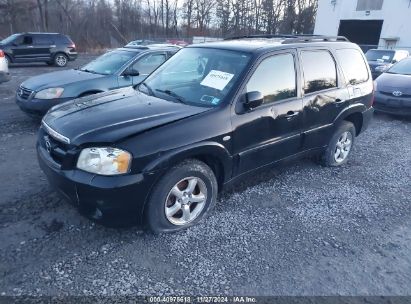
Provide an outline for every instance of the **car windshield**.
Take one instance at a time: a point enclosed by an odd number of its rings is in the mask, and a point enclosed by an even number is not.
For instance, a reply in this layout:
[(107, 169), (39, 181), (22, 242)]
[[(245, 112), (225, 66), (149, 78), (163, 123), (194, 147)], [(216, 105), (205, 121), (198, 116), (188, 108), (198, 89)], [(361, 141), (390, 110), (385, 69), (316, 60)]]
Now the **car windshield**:
[(207, 48), (200, 48), (189, 47), (181, 50), (153, 73), (146, 80), (138, 89), (145, 93), (166, 99), (198, 106), (215, 107), (222, 103), (240, 77), (250, 60), (250, 54), (236, 51), (222, 50)]
[(377, 61), (387, 63), (393, 62), (392, 61), (395, 54), (395, 52), (394, 51), (378, 50), (368, 50), (365, 55), (368, 61)]
[(15, 40), (16, 38), (20, 36), (20, 34), (14, 34), (0, 41), (1, 44), (7, 44)]
[(399, 62), (389, 69), (387, 72), (392, 74), (396, 74), (411, 75), (411, 59), (406, 59)]
[(105, 54), (97, 58), (81, 68), (80, 70), (92, 73), (107, 75), (111, 75), (116, 72), (129, 61), (136, 56), (137, 52), (133, 52), (120, 50), (115, 50), (117, 51), (112, 51)]

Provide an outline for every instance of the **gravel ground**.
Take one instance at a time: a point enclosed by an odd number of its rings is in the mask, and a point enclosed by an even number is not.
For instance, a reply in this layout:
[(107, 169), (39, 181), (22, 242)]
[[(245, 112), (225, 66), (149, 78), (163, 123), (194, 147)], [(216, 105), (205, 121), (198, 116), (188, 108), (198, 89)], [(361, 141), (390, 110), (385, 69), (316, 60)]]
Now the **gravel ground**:
[[(31, 76), (56, 69), (40, 64), (11, 67), (12, 81), (0, 86), (0, 295), (160, 295), (164, 294), (193, 295), (411, 295), (411, 121), (378, 114), (368, 130), (358, 138), (349, 163), (341, 168), (324, 168), (308, 160), (302, 160), (246, 178), (221, 194), (216, 207), (207, 219), (197, 226), (178, 234), (156, 236), (140, 231), (138, 227), (115, 229), (97, 225), (82, 217), (50, 188), (37, 163), (34, 146), (38, 124), (20, 112), (14, 102), (13, 95), (18, 85)], [(90, 56), (82, 56), (71, 67), (79, 65), (89, 60)]]

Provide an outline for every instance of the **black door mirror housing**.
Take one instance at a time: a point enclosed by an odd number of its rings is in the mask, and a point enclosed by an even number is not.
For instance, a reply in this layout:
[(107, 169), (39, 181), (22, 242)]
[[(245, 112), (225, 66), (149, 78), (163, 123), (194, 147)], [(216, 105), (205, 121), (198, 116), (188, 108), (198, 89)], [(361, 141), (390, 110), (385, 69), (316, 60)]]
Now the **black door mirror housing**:
[(128, 69), (124, 71), (123, 76), (127, 76), (132, 77), (138, 76), (140, 75), (139, 71), (136, 70), (132, 68), (128, 68)]
[(263, 94), (259, 91), (254, 91), (246, 93), (245, 98), (246, 99), (244, 103), (245, 108), (249, 110), (259, 107), (263, 102), (264, 98)]

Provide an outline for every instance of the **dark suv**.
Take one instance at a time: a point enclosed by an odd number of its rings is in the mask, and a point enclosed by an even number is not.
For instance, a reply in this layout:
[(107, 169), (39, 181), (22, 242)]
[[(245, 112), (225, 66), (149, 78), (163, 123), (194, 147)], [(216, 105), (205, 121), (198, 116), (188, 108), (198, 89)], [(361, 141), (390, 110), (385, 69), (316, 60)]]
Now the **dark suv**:
[(9, 63), (45, 62), (50, 65), (55, 65), (59, 67), (63, 67), (66, 66), (68, 61), (74, 61), (77, 57), (77, 53), (75, 45), (69, 37), (65, 35), (57, 33), (18, 33), (10, 36), (1, 41), (0, 42), (0, 47), (5, 53)]
[(347, 42), (345, 38), (315, 37), (267, 36), (241, 38), (190, 46), (183, 49), (156, 70), (140, 85), (72, 101), (56, 106), (44, 117), (39, 131), (37, 147), (39, 161), (50, 182), (54, 185), (89, 217), (100, 220), (114, 213), (133, 213), (154, 232), (175, 231), (191, 226), (203, 218), (215, 203), (218, 191), (242, 175), (287, 159), (309, 155), (318, 155), (324, 165), (337, 166), (346, 163), (355, 139), (367, 126), (372, 116), (373, 82), (364, 55), (357, 45)]

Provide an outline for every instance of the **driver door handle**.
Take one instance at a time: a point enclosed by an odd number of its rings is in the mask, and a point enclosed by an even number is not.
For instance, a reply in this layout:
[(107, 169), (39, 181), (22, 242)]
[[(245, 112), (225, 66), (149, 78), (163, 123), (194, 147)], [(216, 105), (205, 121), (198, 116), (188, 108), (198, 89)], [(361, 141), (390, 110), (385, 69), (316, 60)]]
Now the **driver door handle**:
[(290, 120), (295, 117), (300, 113), (298, 112), (290, 111), (289, 110), (285, 116), (288, 120)]

